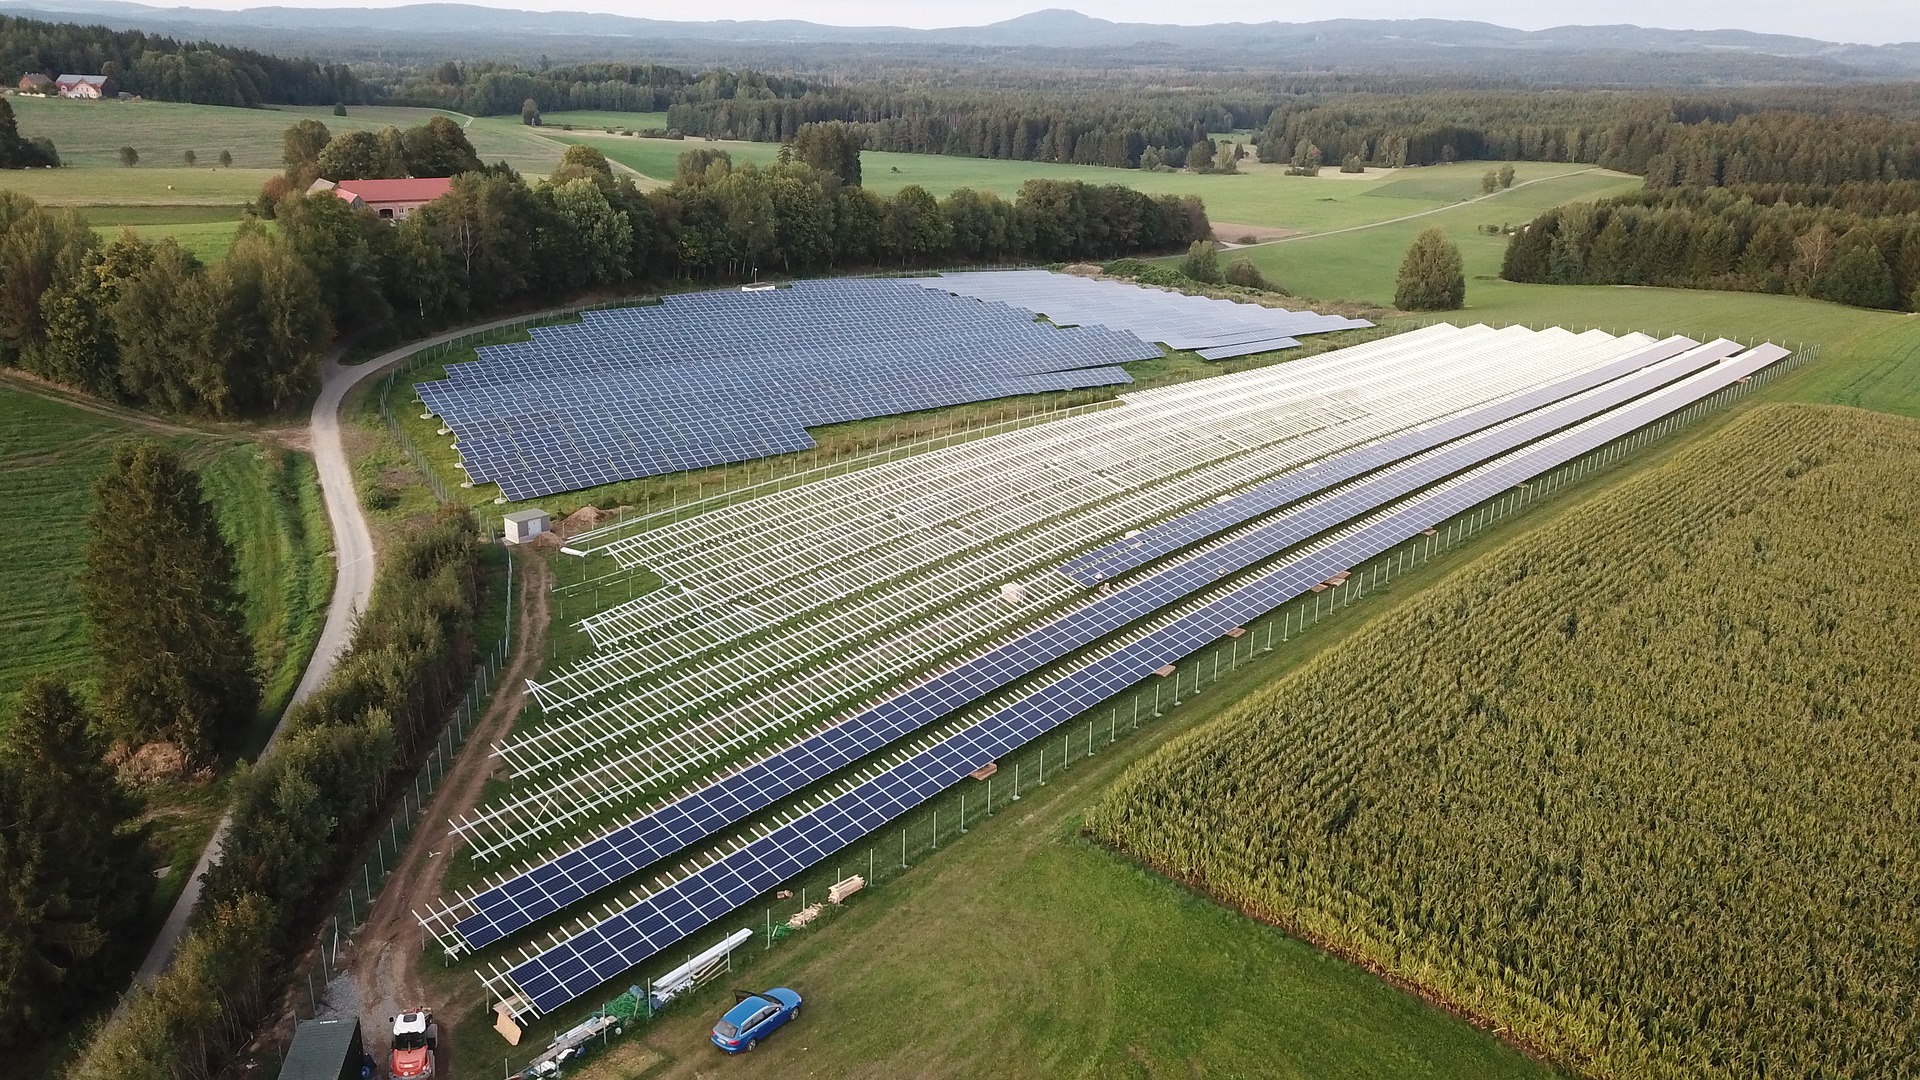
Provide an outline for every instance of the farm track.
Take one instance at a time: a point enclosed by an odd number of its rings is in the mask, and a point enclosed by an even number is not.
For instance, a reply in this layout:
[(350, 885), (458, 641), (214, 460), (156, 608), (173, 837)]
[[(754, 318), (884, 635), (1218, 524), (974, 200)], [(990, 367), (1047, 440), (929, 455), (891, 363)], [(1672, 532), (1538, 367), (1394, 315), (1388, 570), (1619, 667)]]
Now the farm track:
[[(321, 389), (309, 420), (309, 438), (332, 529), (337, 570), (334, 590), (322, 632), (288, 708), (287, 713), (327, 680), (348, 646), (356, 616), (366, 608), (372, 592), (376, 566), (376, 554), (341, 436), (343, 403), (355, 388), (401, 363), (419, 351), (461, 337), (513, 324), (526, 316), (511, 316), (457, 329), (397, 348), (359, 365), (348, 367), (339, 362), (346, 346), (335, 347), (322, 362)], [(183, 891), (134, 977), (137, 984), (148, 985), (170, 962), (199, 898), (206, 873), (218, 859), (231, 816), (224, 811)], [(260, 756), (270, 753), (284, 726), (285, 712)]]
[[(425, 930), (412, 913), (437, 899), (457, 840), (447, 828), (447, 819), (471, 810), (480, 800), (496, 766), (490, 748), (510, 731), (527, 701), (526, 680), (537, 673), (543, 657), (550, 614), (552, 571), (544, 556), (536, 554), (522, 560), (515, 648), (486, 710), (423, 813), (421, 824), (355, 938), (347, 968), (359, 987), (362, 1032), (381, 1033), (388, 1017), (431, 1001), (417, 967), (427, 945)], [(459, 1020), (451, 1010), (437, 1011), (443, 1054), (453, 1045), (452, 1028)], [(441, 1068), (451, 1075), (450, 1059), (442, 1059)]]
[(1602, 170), (1595, 168), (1590, 168), (1519, 182), (1510, 187), (1441, 206), (1388, 219), (1316, 232), (1301, 232), (1252, 245), (1232, 245), (1243, 248), (1320, 238), (1367, 230), (1423, 218), (1498, 198), (1507, 193), (1538, 184), (1551, 182)]

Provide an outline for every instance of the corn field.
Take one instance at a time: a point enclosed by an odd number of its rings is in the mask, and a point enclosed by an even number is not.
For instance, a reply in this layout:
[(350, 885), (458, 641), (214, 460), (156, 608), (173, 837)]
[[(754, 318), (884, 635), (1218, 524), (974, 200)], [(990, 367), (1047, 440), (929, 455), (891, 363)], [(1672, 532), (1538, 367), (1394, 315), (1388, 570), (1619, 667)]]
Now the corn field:
[(1090, 833), (1226, 903), (1412, 984), (1581, 1074), (1618, 1077), (1920, 1076), (1920, 485), (1920, 421), (1835, 407), (1760, 406), (1678, 456), (1488, 555), (1129, 771), (1088, 815)]

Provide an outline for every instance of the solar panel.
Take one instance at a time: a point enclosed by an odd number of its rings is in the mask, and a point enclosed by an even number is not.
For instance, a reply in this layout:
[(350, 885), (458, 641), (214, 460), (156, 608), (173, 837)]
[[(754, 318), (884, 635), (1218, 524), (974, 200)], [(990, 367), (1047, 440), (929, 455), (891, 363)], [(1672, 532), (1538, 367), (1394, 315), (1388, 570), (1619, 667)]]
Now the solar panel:
[(465, 471), (474, 483), (497, 483), (508, 498), (521, 500), (561, 491), (812, 448), (809, 427), (1018, 395), (1130, 383), (1120, 364), (1162, 355), (1133, 337), (1096, 327), (1070, 330), (1047, 326), (1005, 306), (980, 304), (892, 280), (835, 280), (758, 293), (729, 290), (670, 297), (658, 305), (589, 313), (579, 325), (536, 328), (531, 342), (483, 347), (478, 361), (448, 365), (445, 380), (418, 385), (421, 400), (456, 433)]
[(950, 273), (919, 281), (925, 286), (1046, 315), (1052, 322), (1063, 325), (1098, 326), (1134, 334), (1142, 341), (1163, 343), (1174, 349), (1193, 350), (1206, 359), (1213, 360), (1296, 347), (1295, 336), (1373, 326), (1366, 320), (1188, 295), (1112, 279), (1092, 279), (1037, 270)]
[(1218, 640), (1227, 630), (1281, 607), (1338, 571), (1360, 564), (1504, 491), (1644, 427), (1786, 357), (1786, 349), (1764, 345), (1538, 441), (1508, 450), (1443, 483), (1366, 516), (1269, 571), (1129, 640), (1110, 652), (765, 833), (665, 888), (551, 946), (508, 970), (505, 978), (542, 1014), (584, 994), (927, 800), (987, 763), (1013, 751), (1164, 665)]
[[(1318, 461), (1278, 479), (1141, 530), (1089, 552), (1060, 566), (1062, 574), (1088, 588), (1331, 486), (1409, 456), (1595, 388), (1657, 362), (1671, 359), (1688, 350), (1694, 370), (1740, 350), (1739, 344), (1724, 340), (1699, 349), (1690, 338), (1672, 337), (1620, 359), (1469, 412), (1463, 413)], [(1674, 369), (1676, 378), (1685, 371)]]
[(483, 947), (759, 811), (835, 771), (1035, 671), (1195, 593), (1384, 504), (1714, 364), (1738, 346), (1717, 341), (1650, 364), (1638, 353), (1631, 374), (1408, 458), (1364, 478), (1345, 482), (1269, 521), (1250, 528), (1144, 579), (1092, 600), (1005, 643), (931, 677), (837, 725), (818, 731), (709, 785), (472, 898), (473, 912), (454, 927), (470, 948)]

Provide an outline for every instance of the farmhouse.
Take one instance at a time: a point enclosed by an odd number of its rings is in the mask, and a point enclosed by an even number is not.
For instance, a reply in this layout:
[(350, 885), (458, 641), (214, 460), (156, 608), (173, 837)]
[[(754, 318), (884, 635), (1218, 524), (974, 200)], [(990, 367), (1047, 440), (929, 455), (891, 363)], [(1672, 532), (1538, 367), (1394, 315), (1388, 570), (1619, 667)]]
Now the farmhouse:
[(43, 73), (35, 72), (30, 72), (23, 75), (19, 80), (18, 87), (19, 92), (25, 94), (47, 94), (53, 92), (54, 83), (52, 79)]
[(323, 178), (315, 181), (308, 190), (309, 195), (328, 191), (355, 206), (370, 209), (380, 218), (397, 221), (406, 217), (415, 209), (445, 194), (450, 190), (451, 178), (421, 178), (329, 181)]
[(111, 81), (107, 76), (100, 75), (61, 74), (55, 82), (56, 91), (63, 97), (78, 99), (99, 99), (110, 96), (113, 92)]

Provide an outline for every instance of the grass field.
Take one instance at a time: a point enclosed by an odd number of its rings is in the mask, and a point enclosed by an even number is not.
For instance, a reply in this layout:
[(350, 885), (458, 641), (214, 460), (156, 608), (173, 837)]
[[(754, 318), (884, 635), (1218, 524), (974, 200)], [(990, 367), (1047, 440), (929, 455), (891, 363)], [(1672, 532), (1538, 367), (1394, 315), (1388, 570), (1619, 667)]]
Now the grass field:
[(1920, 864), (1907, 827), (1920, 807), (1911, 704), (1920, 694), (1909, 631), (1920, 612), (1919, 552), (1903, 487), (1920, 455), (1920, 421), (1828, 406), (1761, 405), (1677, 457), (1508, 545), (1131, 771), (1090, 815), (1092, 830), (1178, 879), (1426, 987), (1598, 1076), (1893, 1075), (1920, 1037), (1905, 989), (1920, 928)]
[[(25, 96), (12, 98), (22, 133), (52, 137), (67, 167), (55, 170), (21, 170), (0, 174), (0, 187), (20, 191), (45, 204), (78, 207), (104, 236), (129, 228), (149, 240), (171, 235), (206, 262), (223, 258), (236, 230), (241, 210), (282, 167), (282, 139), (285, 129), (304, 117), (319, 119), (334, 132), (417, 125), (433, 115), (448, 115), (465, 124), (470, 118), (436, 110), (393, 107), (353, 107), (346, 118), (334, 116), (330, 107), (237, 108), (158, 102), (87, 102)], [(467, 134), (484, 161), (501, 161), (536, 176), (551, 171), (565, 148), (515, 123), (473, 123)], [(130, 168), (119, 164), (118, 149), (129, 144), (140, 152), (140, 164)], [(233, 154), (233, 168), (216, 167), (222, 150)], [(186, 167), (182, 156), (187, 149), (198, 154), (194, 168)]]
[[(1155, 173), (1085, 166), (870, 151), (862, 153), (863, 187), (887, 194), (914, 183), (941, 197), (961, 187), (994, 191), (1011, 200), (1028, 178), (1071, 179), (1098, 184), (1122, 184), (1152, 194), (1200, 195), (1214, 221), (1285, 228), (1316, 232), (1374, 222), (1444, 206), (1477, 194), (1485, 163), (1466, 163), (1423, 169), (1416, 178), (1383, 171), (1358, 178), (1331, 172), (1312, 178), (1286, 176), (1275, 167), (1256, 167), (1234, 176)], [(548, 138), (595, 145), (612, 159), (657, 180), (672, 180), (679, 155), (696, 147), (728, 150), (737, 162), (771, 163), (778, 155), (778, 145), (693, 139), (669, 140), (549, 131)], [(1639, 180), (1575, 165), (1516, 162), (1517, 182), (1558, 177), (1553, 206), (1568, 199), (1636, 188)], [(1507, 204), (1518, 204), (1524, 189), (1503, 193), (1488, 202), (1516, 221), (1534, 216), (1526, 210), (1503, 210)]]
[(0, 630), (0, 713), (29, 678), (45, 674), (90, 684), (93, 661), (78, 604), (77, 575), (82, 568), (93, 479), (106, 467), (116, 442), (135, 435), (161, 438), (195, 465), (236, 550), (238, 571), (266, 690), (262, 716), (276, 716), (290, 694), (317, 635), (331, 587), (330, 541), (310, 458), (281, 452), (251, 439), (195, 433), (115, 411), (93, 411), (0, 381), (0, 501), (32, 512), (9, 514), (0, 528), (0, 588), (13, 604), (13, 615)]
[(627, 112), (579, 110), (544, 113), (541, 118), (543, 129), (563, 131), (570, 127), (575, 128), (615, 129), (621, 131), (655, 129), (666, 129), (667, 112)]

